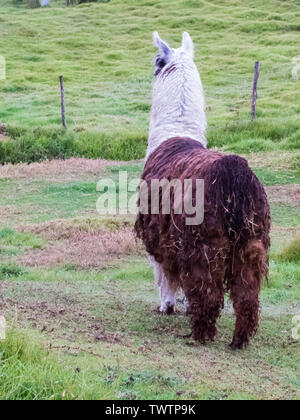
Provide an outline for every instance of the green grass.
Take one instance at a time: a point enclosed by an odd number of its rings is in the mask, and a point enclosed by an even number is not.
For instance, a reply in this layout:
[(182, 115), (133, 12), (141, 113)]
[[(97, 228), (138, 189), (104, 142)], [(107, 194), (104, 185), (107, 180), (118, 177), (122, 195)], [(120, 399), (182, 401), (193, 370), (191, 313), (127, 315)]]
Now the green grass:
[(71, 130), (65, 131), (61, 129), (46, 129), (42, 128), (30, 129), (20, 129), (19, 127), (9, 126), (5, 128), (10, 139), (0, 143), (0, 164), (24, 162), (29, 163), (56, 158), (63, 159), (70, 157), (99, 158), (117, 160), (129, 160), (141, 158), (145, 152), (147, 135), (144, 133), (115, 131), (109, 134), (103, 132), (89, 131), (85, 131), (78, 133)]
[[(170, 377), (154, 370), (128, 371), (120, 367), (112, 367), (103, 365), (93, 369), (81, 369), (68, 358), (68, 366), (63, 366), (58, 357), (43, 348), (42, 339), (35, 333), (29, 332), (25, 333), (15, 329), (10, 329), (5, 341), (0, 341), (0, 366), (1, 370), (0, 381), (0, 400), (53, 400), (104, 399), (114, 398), (136, 399), (140, 394), (144, 394), (145, 398), (154, 399), (158, 394), (166, 399), (176, 397), (175, 390), (183, 386), (186, 381), (177, 377)], [(85, 362), (89, 362), (88, 357), (84, 357)], [(80, 360), (79, 365), (84, 361)]]
[(76, 373), (66, 369), (58, 363), (57, 359), (53, 355), (49, 356), (49, 354), (32, 341), (32, 335), (29, 340), (26, 334), (11, 330), (8, 334), (6, 341), (0, 341), (0, 367), (1, 371), (0, 380), (0, 400), (18, 400), (67, 399), (73, 399), (78, 396), (79, 383), (76, 377)]
[[(96, 190), (98, 182), (100, 178), (95, 177), (86, 180), (74, 179), (76, 180), (66, 182), (62, 180), (56, 183), (52, 181), (17, 179), (0, 179), (0, 184), (1, 204), (9, 208), (12, 206), (19, 210), (16, 214), (9, 212), (7, 216), (11, 221), (19, 219), (22, 213), (25, 222), (43, 222), (55, 219), (71, 217), (75, 217), (89, 213), (96, 215), (96, 202), (100, 195)], [(284, 204), (280, 202), (272, 202), (271, 206), (272, 222), (274, 226), (291, 227), (296, 227), (300, 225), (299, 205)], [(267, 186), (295, 184), (300, 183), (300, 179), (297, 171), (295, 172), (292, 168), (278, 171), (267, 168), (253, 169), (262, 183)], [(104, 178), (108, 177), (114, 180), (118, 193), (119, 189), (118, 183), (119, 171), (127, 171), (129, 179), (134, 179), (139, 178), (143, 167), (143, 163), (134, 163), (127, 165), (122, 164), (111, 166), (107, 166)]]
[(300, 211), (299, 206), (283, 205), (285, 204), (278, 203), (280, 204), (274, 203), (276, 204), (271, 204), (271, 213), (272, 221), (273, 225), (277, 226), (286, 227), (299, 227), (300, 223)]
[(46, 241), (41, 238), (29, 233), (15, 232), (17, 231), (7, 228), (3, 228), (5, 229), (0, 229), (0, 256), (8, 256), (6, 257), (21, 255), (28, 249), (40, 249), (46, 245)]
[[(173, 45), (179, 45), (182, 30), (188, 30), (194, 38), (196, 58), (206, 92), (209, 146), (246, 155), (252, 168), (265, 186), (282, 188), (289, 200), (285, 203), (279, 193), (269, 188), (273, 226), (269, 282), (264, 282), (261, 294), (261, 319), (259, 331), (245, 352), (232, 352), (227, 348), (234, 330), (234, 318), (228, 298), (218, 324), (219, 332), (215, 342), (204, 346), (183, 338), (191, 329), (181, 301), (175, 316), (165, 317), (157, 314), (158, 297), (152, 271), (145, 258), (135, 255), (118, 260), (99, 269), (84, 270), (67, 263), (60, 266), (42, 266), (35, 256), (51, 247), (63, 246), (65, 238), (70, 238), (70, 232), (87, 234), (111, 229), (115, 232), (132, 225), (133, 218), (98, 218), (95, 207), (99, 193), (95, 188), (100, 177), (109, 177), (118, 183), (118, 170), (127, 171), (130, 179), (139, 178), (144, 162), (111, 163), (98, 173), (76, 174), (73, 168), (67, 173), (36, 176), (31, 171), (0, 179), (0, 315), (5, 315), (9, 328), (6, 340), (0, 340), (0, 399), (192, 399), (215, 400), (248, 399), (300, 399), (300, 361), (299, 342), (292, 338), (293, 316), (300, 313), (300, 284), (298, 250), (300, 226), (299, 206), (294, 185), (300, 183), (299, 81), (292, 78), (292, 58), (299, 55), (299, 31), (300, 3), (291, 0), (266, 2), (259, 0), (243, 1), (141, 0), (101, 2), (66, 8), (65, 1), (52, 0), (49, 8), (29, 9), (10, 0), (2, 0), (0, 7), (0, 27), (5, 36), (0, 38), (0, 52), (7, 60), (7, 79), (0, 82), (0, 120), (6, 127), (5, 138), (0, 135), (0, 162), (31, 162), (58, 157), (63, 159), (74, 156), (130, 161), (144, 156), (147, 141), (148, 119), (151, 102), (152, 59), (156, 52), (151, 43), (151, 31), (156, 30)], [(249, 122), (254, 60), (261, 61), (257, 122)], [(64, 74), (68, 130), (60, 127), (58, 77)], [(36, 264), (35, 268), (25, 265), (27, 252)], [(45, 239), (43, 222), (51, 222), (47, 228), (50, 239)], [(59, 240), (50, 230), (61, 229)]]
[(299, 265), (294, 261), (285, 261), (279, 255), (275, 261), (271, 259), (270, 270), (270, 280), (268, 284), (264, 286), (263, 295), (266, 299), (272, 303), (280, 303), (288, 301), (296, 301), (300, 299), (300, 278)]
[(277, 170), (272, 170), (264, 168), (260, 168), (256, 169), (254, 167), (254, 172), (262, 183), (266, 186), (282, 185), (295, 184), (300, 184), (300, 174), (292, 170), (279, 171)]
[[(19, 182), (0, 180), (0, 192), (2, 195), (1, 205), (9, 207), (14, 206), (17, 210), (17, 214), (8, 212), (8, 218), (18, 220), (23, 213), (23, 221), (34, 223), (69, 217), (74, 217), (89, 212), (93, 212), (96, 216), (96, 202), (100, 194), (96, 190), (97, 180), (71, 182), (55, 184), (53, 182), (39, 181), (34, 181), (21, 183)], [(18, 190), (21, 184), (22, 188)]]
[(21, 248), (32, 248), (36, 249), (41, 248), (46, 244), (44, 240), (32, 234), (28, 233), (17, 232), (13, 230), (8, 228), (0, 229), (0, 245), (11, 246)]
[(0, 275), (1, 279), (3, 279), (13, 277), (18, 277), (22, 275), (27, 272), (23, 268), (13, 263), (14, 264), (10, 263), (6, 264), (1, 264), (0, 267)]
[[(112, 166), (107, 166), (105, 174), (100, 177), (95, 176), (86, 180), (76, 179), (66, 182), (62, 179), (58, 182), (42, 180), (14, 179), (0, 179), (0, 185), (1, 205), (9, 209), (13, 207), (17, 209), (16, 214), (8, 209), (7, 216), (11, 221), (16, 220), (20, 220), (20, 214), (23, 218), (23, 221), (32, 223), (49, 221), (50, 220), (71, 217), (75, 217), (89, 213), (97, 217), (96, 206), (97, 199), (100, 197), (100, 192), (97, 192), (97, 182), (103, 178), (107, 178), (113, 179), (116, 184), (117, 193), (119, 190), (119, 171), (127, 171), (129, 180), (139, 178), (142, 171), (143, 163), (135, 163), (137, 164), (125, 165), (121, 164)], [(0, 234), (0, 246), (1, 244), (1, 232)]]
[[(209, 145), (221, 147), (239, 153), (254, 151), (287, 150), (299, 149), (300, 133), (297, 121), (300, 90), (298, 81), (292, 78), (292, 59), (299, 55), (299, 28), (300, 4), (291, 0), (281, 2), (275, 0), (266, 4), (260, 0), (253, 0), (249, 3), (234, 0), (209, 2), (204, 0), (197, 2), (185, 0), (129, 1), (116, 0), (106, 3), (90, 3), (67, 8), (64, 1), (52, 1), (49, 8), (31, 9), (16, 6), (10, 1), (1, 2), (1, 29), (6, 36), (0, 39), (0, 54), (5, 56), (7, 64), (7, 79), (0, 82), (0, 121), (8, 126), (8, 136), (14, 141), (0, 142), (1, 161), (32, 161), (55, 156), (62, 157), (73, 155), (128, 160), (144, 157), (151, 100), (152, 60), (156, 52), (151, 43), (151, 31), (156, 30), (174, 46), (179, 44), (183, 30), (189, 30), (195, 42), (195, 60), (200, 70), (207, 98), (208, 135)], [(261, 75), (259, 80), (258, 115), (257, 122), (250, 123), (251, 86), (255, 59), (261, 61)], [(65, 82), (68, 133), (63, 133), (60, 128), (60, 117), (58, 77), (64, 74)], [(16, 131), (22, 131), (21, 136), (16, 136)]]

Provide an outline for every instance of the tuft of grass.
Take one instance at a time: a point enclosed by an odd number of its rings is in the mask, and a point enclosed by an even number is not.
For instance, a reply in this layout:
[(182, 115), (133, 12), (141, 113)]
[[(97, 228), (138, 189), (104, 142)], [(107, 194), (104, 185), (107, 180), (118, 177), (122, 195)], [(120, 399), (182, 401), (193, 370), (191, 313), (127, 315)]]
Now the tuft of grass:
[(74, 399), (80, 395), (80, 386), (75, 372), (60, 365), (54, 355), (51, 355), (34, 342), (32, 336), (30, 339), (23, 333), (17, 330), (9, 330), (6, 340), (0, 340), (0, 367), (1, 371), (0, 380), (0, 400), (53, 400)]
[(279, 253), (277, 257), (279, 261), (282, 261), (296, 263), (300, 263), (300, 238), (297, 238), (286, 248), (280, 253)]
[(121, 131), (113, 132), (109, 134), (96, 132), (83, 132), (78, 134), (75, 138), (72, 149), (69, 152), (69, 156), (77, 156), (89, 158), (97, 158), (128, 161), (142, 158), (144, 156), (147, 143), (147, 134), (144, 132), (128, 132), (124, 133)]
[(0, 229), (0, 245), (12, 246), (19, 248), (28, 248), (39, 249), (46, 245), (46, 242), (42, 239), (31, 233), (18, 232), (12, 229), (8, 228)]
[(280, 259), (280, 257), (276, 256), (275, 260), (271, 260), (270, 265), (270, 276), (269, 283), (264, 285), (262, 294), (264, 298), (267, 302), (276, 303), (283, 303), (296, 301), (300, 299), (300, 275), (297, 262), (288, 262)]
[(11, 163), (15, 164), (20, 162), (27, 163), (38, 162), (55, 158), (60, 159), (65, 159), (69, 157), (82, 157), (94, 159), (98, 158), (107, 159), (128, 161), (134, 159), (138, 159), (144, 157), (147, 141), (147, 137), (145, 133), (133, 132), (114, 132), (110, 133), (85, 131), (81, 132), (74, 132), (73, 130), (49, 129), (40, 128), (30, 129), (22, 129), (15, 127), (6, 127), (6, 132), (9, 137), (4, 142), (0, 142), (0, 164)]
[(29, 130), (12, 127), (6, 127), (6, 132), (10, 137), (4, 142), (0, 142), (0, 164), (4, 164), (9, 162), (15, 164), (21, 162), (28, 163), (50, 159), (57, 158), (63, 159), (67, 157), (69, 149), (71, 150), (73, 142), (73, 134), (59, 129), (37, 129)]
[(13, 263), (8, 263), (10, 264), (0, 264), (0, 279), (11, 278), (16, 278), (22, 276), (25, 272), (25, 270), (21, 267)]
[[(47, 243), (44, 239), (40, 238), (35, 235), (31, 233), (18, 232), (12, 229), (8, 228), (0, 229), (0, 262), (2, 257), (10, 257), (18, 255), (22, 255), (26, 250), (32, 249), (34, 250), (43, 248)], [(2, 274), (6, 276), (9, 274), (7, 272)]]
[(208, 142), (210, 147), (220, 147), (227, 151), (231, 151), (237, 153), (266, 152), (281, 150), (290, 150), (299, 148), (300, 140), (300, 131), (298, 125), (289, 120), (279, 125), (276, 121), (263, 121), (258, 119), (258, 121), (238, 121), (222, 127), (213, 127), (208, 130)]

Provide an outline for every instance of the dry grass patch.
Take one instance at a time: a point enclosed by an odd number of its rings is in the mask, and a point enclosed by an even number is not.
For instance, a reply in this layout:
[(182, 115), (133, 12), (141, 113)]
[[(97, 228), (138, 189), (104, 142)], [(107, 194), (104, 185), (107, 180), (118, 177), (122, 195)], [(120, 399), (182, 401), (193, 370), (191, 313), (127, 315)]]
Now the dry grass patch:
[(10, 218), (14, 216), (16, 217), (21, 215), (22, 213), (22, 211), (15, 206), (9, 205), (5, 206), (0, 206), (0, 216), (1, 224), (4, 224), (6, 221), (12, 219)]
[(108, 218), (92, 217), (86, 218), (64, 219), (51, 221), (46, 223), (23, 226), (20, 230), (24, 232), (28, 232), (40, 235), (45, 239), (51, 241), (55, 241), (69, 239), (80, 233), (100, 234), (109, 230), (116, 230), (128, 228), (133, 228), (133, 220), (122, 218)]
[(99, 159), (94, 160), (81, 158), (72, 158), (65, 160), (61, 160), (57, 159), (49, 161), (38, 162), (29, 164), (20, 163), (15, 165), (7, 164), (0, 166), (0, 179), (21, 179), (23, 178), (33, 180), (39, 179), (53, 181), (71, 181), (77, 179), (97, 178), (102, 174), (108, 164), (109, 165), (116, 164), (116, 162), (112, 162)]
[[(134, 255), (140, 255), (144, 252), (140, 243), (136, 241), (132, 228), (124, 227), (115, 231), (108, 229), (96, 232), (88, 232), (78, 231), (68, 232), (69, 238), (62, 241), (56, 241), (44, 250), (31, 250), (25, 253), (25, 255), (17, 259), (18, 263), (32, 267), (54, 267), (70, 265), (76, 268), (80, 268), (86, 270), (107, 268), (123, 258)], [(55, 230), (52, 236), (52, 240), (55, 236)]]
[(300, 186), (296, 184), (291, 184), (293, 185), (278, 185), (265, 187), (268, 197), (269, 201), (272, 203), (280, 203), (288, 205), (300, 206)]

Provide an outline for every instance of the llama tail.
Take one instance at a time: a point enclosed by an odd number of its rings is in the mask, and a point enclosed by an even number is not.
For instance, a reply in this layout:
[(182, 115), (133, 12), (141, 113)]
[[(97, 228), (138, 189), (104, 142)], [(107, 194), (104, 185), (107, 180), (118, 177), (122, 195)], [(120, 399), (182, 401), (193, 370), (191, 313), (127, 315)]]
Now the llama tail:
[(255, 175), (249, 167), (246, 160), (238, 156), (232, 155), (228, 155), (223, 157), (212, 164), (211, 170), (207, 180), (208, 184), (209, 198), (211, 202), (215, 206), (217, 214), (223, 221), (225, 231), (232, 243), (236, 245), (241, 245), (253, 238), (263, 237), (265, 232), (266, 240), (266, 247), (268, 244), (268, 236), (270, 225), (270, 212), (266, 194), (263, 187)]

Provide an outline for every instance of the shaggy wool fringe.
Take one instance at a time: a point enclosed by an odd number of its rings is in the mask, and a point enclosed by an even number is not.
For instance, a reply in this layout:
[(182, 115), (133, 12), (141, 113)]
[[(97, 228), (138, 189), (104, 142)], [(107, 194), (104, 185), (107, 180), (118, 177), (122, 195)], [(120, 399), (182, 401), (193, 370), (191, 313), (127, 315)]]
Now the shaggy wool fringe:
[[(265, 192), (263, 187), (249, 167), (245, 159), (233, 155), (229, 156), (205, 149), (199, 142), (188, 138), (175, 137), (163, 142), (148, 158), (142, 177), (150, 187), (151, 179), (180, 179), (182, 183), (186, 179), (204, 179), (205, 186), (204, 223), (196, 226), (185, 226), (186, 214), (169, 214), (151, 214), (151, 193), (149, 187), (149, 214), (138, 214), (135, 229), (138, 237), (142, 239), (148, 252), (161, 265), (170, 284), (175, 284), (182, 288), (189, 302), (189, 313), (191, 317), (193, 338), (204, 343), (208, 340), (213, 340), (216, 334), (216, 323), (224, 304), (224, 294), (228, 290), (232, 299), (237, 320), (233, 340), (231, 344), (232, 348), (241, 348), (247, 345), (250, 338), (257, 330), (259, 318), (259, 295), (262, 278), (268, 275), (268, 251), (270, 244), (270, 211)], [(174, 197), (171, 193), (171, 202), (174, 208)]]

